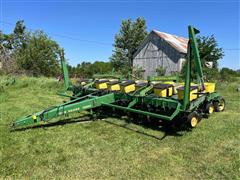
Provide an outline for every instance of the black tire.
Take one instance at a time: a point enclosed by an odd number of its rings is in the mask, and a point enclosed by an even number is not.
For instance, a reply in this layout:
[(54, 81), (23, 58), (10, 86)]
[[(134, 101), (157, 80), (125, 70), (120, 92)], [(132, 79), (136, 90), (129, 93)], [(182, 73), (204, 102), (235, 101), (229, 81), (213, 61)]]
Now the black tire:
[(187, 121), (191, 128), (195, 128), (197, 125), (201, 120), (201, 115), (195, 111), (194, 111), (187, 116)]
[(225, 100), (222, 96), (219, 100), (220, 101), (216, 101), (213, 103), (215, 112), (221, 112), (225, 110), (225, 104), (226, 106), (225, 101)]
[(207, 102), (207, 103), (205, 107), (205, 111), (204, 109), (205, 113), (210, 114), (212, 114), (214, 111), (215, 110), (214, 105), (212, 102)]

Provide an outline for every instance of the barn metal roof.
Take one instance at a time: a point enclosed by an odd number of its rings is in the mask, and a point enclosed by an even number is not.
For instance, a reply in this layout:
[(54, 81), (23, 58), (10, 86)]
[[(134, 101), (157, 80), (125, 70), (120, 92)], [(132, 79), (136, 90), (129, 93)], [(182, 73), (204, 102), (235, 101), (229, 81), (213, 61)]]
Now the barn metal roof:
[(152, 31), (167, 42), (178, 51), (182, 53), (187, 53), (188, 39), (183, 37), (178, 37), (180, 36), (173, 35), (166, 33), (155, 30)]

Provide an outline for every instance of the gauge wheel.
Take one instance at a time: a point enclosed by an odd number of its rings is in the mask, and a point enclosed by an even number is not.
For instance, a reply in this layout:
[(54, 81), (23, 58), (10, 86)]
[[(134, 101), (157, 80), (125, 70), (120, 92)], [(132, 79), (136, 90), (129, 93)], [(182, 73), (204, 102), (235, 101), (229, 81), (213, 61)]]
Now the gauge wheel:
[(225, 100), (222, 96), (219, 100), (219, 101), (214, 102), (214, 110), (217, 112), (221, 112), (225, 110)]
[(201, 116), (199, 115), (200, 114), (195, 111), (194, 111), (188, 115), (187, 119), (189, 124), (191, 128), (195, 128), (200, 121), (201, 120)]
[(213, 103), (212, 102), (208, 102), (206, 105), (205, 112), (208, 114), (212, 114), (214, 112), (215, 108)]

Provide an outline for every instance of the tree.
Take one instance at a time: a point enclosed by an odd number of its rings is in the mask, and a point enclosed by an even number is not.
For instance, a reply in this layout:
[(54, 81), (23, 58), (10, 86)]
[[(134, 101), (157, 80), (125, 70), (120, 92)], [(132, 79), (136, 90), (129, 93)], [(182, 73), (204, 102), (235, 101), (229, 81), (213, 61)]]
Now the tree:
[(4, 34), (4, 33), (0, 31), (0, 61), (2, 65), (2, 70), (6, 73), (19, 73), (19, 68), (16, 63), (16, 59), (15, 59), (14, 55), (17, 49), (21, 48), (21, 47), (25, 46), (25, 41), (29, 36), (29, 35), (26, 31), (26, 26), (25, 28), (24, 23), (21, 19), (21, 21), (17, 21), (13, 33), (8, 34)]
[(223, 49), (218, 47), (218, 45), (217, 41), (213, 35), (209, 36), (198, 36), (197, 38), (199, 51), (200, 53), (200, 57), (202, 62), (207, 62), (212, 61), (213, 63), (213, 68), (217, 69), (218, 67), (218, 60), (220, 60), (224, 55)]
[[(223, 49), (219, 47), (217, 41), (213, 35), (209, 36), (197, 36), (197, 40), (200, 57), (202, 64), (204, 76), (205, 76), (206, 80), (210, 80), (217, 79), (219, 75), (218, 68), (218, 62), (224, 55)], [(191, 76), (196, 79), (196, 75), (194, 67), (194, 63), (192, 61), (192, 69)], [(184, 63), (181, 73), (183, 78), (185, 75), (186, 63)], [(205, 67), (205, 63), (208, 62), (213, 62), (213, 64), (212, 68), (209, 68)]]
[(146, 21), (142, 18), (140, 17), (135, 20), (137, 21), (132, 21), (131, 19), (123, 20), (120, 28), (120, 32), (119, 33), (115, 35), (115, 41), (114, 45), (115, 49), (113, 52), (113, 54), (110, 58), (114, 68), (123, 72), (130, 71), (132, 70), (133, 62), (133, 56), (141, 42), (144, 40), (148, 33), (147, 34), (146, 27)]
[(8, 73), (12, 73), (13, 68), (17, 70), (13, 73), (18, 73), (23, 71), (29, 74), (35, 75), (36, 76), (40, 75), (49, 76), (54, 76), (58, 74), (60, 70), (60, 62), (59, 64), (60, 56), (60, 51), (61, 49), (57, 42), (49, 38), (43, 31), (39, 31), (31, 32), (27, 31), (23, 20), (17, 21), (14, 29), (12, 33), (8, 34), (4, 34), (4, 33), (0, 31), (0, 61), (2, 62), (4, 71)]
[(32, 75), (37, 76), (41, 75), (48, 76), (54, 76), (58, 74), (60, 70), (60, 52), (61, 48), (59, 46), (55, 41), (50, 39), (43, 31), (37, 31), (33, 33), (32, 33), (30, 37), (26, 42), (26, 46), (22, 46), (16, 50), (15, 57), (18, 65), (23, 69), (31, 73)]
[(26, 45), (25, 42), (27, 41), (25, 40), (29, 38), (29, 32), (26, 31), (26, 26), (25, 28), (24, 21), (22, 20), (20, 20), (16, 22), (15, 29), (14, 27), (13, 33), (7, 34), (2, 33), (4, 32), (0, 32), (0, 42), (3, 47), (4, 45), (5, 50), (9, 51), (7, 52), (10, 53), (14, 53), (14, 49), (15, 50), (22, 47)]

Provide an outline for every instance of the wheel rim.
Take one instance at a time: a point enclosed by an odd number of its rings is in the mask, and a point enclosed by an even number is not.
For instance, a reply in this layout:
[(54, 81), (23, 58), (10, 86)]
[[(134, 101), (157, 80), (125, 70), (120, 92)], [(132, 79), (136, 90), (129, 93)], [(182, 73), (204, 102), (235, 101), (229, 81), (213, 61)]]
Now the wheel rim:
[(210, 105), (209, 110), (209, 114), (212, 114), (214, 111), (214, 106), (212, 105)]
[(225, 104), (223, 100), (221, 100), (218, 105), (219, 106), (219, 110), (222, 111), (224, 110), (225, 106)]
[(192, 117), (191, 121), (191, 125), (192, 127), (196, 127), (197, 123), (198, 123), (198, 119), (196, 117)]

